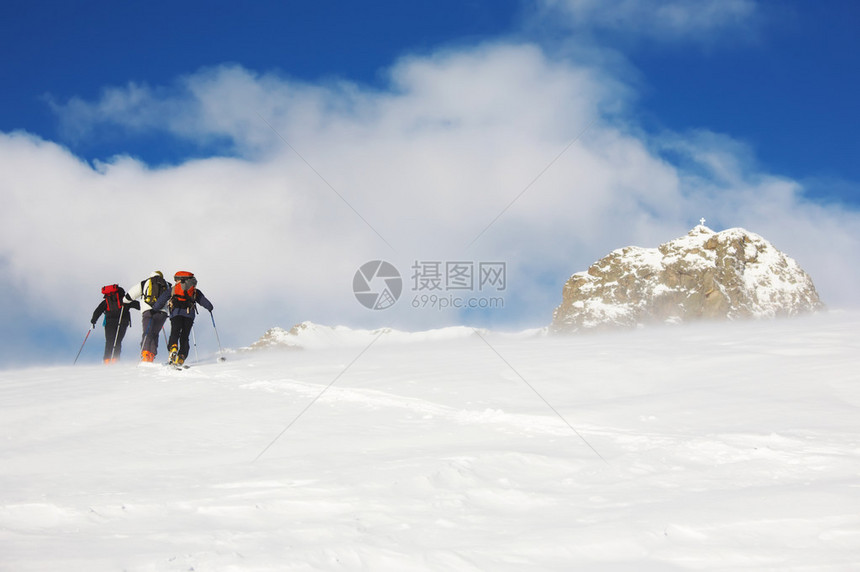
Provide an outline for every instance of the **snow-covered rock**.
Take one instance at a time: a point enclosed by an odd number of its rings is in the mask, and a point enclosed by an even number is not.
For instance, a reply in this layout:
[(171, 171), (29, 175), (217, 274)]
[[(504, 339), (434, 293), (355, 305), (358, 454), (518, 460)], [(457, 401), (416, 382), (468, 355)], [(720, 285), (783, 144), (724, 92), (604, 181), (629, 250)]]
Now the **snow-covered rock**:
[(562, 303), (555, 310), (550, 330), (557, 333), (611, 327), (629, 327), (651, 322), (678, 322), (704, 318), (718, 319), (759, 318), (795, 315), (820, 309), (822, 305), (811, 279), (796, 262), (759, 235), (737, 228), (715, 232), (702, 224), (692, 229), (687, 235), (654, 248), (628, 247), (616, 250), (593, 265), (587, 271), (574, 274), (564, 286)]

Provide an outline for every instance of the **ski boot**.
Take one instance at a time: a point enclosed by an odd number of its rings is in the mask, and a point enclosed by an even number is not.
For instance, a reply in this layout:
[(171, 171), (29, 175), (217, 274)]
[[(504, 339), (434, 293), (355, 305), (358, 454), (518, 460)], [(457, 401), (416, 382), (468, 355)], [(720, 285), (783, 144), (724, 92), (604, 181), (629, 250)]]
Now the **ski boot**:
[(141, 352), (141, 361), (144, 362), (153, 362), (155, 358), (155, 354), (152, 352), (145, 350)]
[(179, 358), (178, 352), (178, 348), (175, 344), (169, 347), (169, 358), (168, 363), (176, 365)]

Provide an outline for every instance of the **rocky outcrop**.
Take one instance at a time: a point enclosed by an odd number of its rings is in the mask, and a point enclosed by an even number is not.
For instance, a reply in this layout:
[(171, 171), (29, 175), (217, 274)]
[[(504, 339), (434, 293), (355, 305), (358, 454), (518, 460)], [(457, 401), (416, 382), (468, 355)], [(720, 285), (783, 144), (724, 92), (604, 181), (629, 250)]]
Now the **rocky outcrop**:
[(561, 305), (556, 308), (550, 330), (555, 333), (618, 327), (630, 327), (651, 322), (681, 322), (699, 319), (730, 319), (790, 316), (821, 309), (822, 305), (811, 279), (795, 261), (781, 252), (759, 235), (737, 228), (717, 233), (700, 224), (685, 236), (653, 248), (628, 247), (617, 250), (595, 263), (587, 271), (574, 274), (564, 286)]

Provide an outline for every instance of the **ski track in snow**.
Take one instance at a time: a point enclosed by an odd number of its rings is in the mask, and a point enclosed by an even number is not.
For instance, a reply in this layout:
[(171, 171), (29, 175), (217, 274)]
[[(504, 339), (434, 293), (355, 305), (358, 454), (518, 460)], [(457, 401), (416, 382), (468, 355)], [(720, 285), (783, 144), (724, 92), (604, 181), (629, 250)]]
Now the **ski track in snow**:
[[(512, 414), (499, 410), (486, 409), (482, 411), (459, 409), (448, 407), (422, 399), (404, 397), (375, 390), (346, 389), (333, 387), (320, 397), (319, 402), (332, 404), (342, 402), (362, 405), (371, 409), (403, 409), (427, 419), (438, 417), (461, 425), (476, 424), (487, 424), (514, 431), (530, 431), (555, 435), (570, 434), (570, 429), (557, 418), (535, 415)], [(319, 394), (320, 390), (319, 386), (291, 380), (282, 381), (262, 381), (240, 386), (247, 389), (268, 391), (312, 398)]]
[[(0, 571), (87, 570), (839, 570), (860, 569), (860, 456), (857, 315), (823, 319), (533, 341), (488, 337), (510, 367), (478, 340), (373, 349), (348, 368), (360, 347), (233, 355), (226, 364), (203, 363), (181, 372), (156, 366), (59, 368), (2, 373), (0, 402)], [(603, 462), (525, 383), (530, 385), (609, 461)], [(294, 419), (294, 423), (256, 463), (253, 458)]]

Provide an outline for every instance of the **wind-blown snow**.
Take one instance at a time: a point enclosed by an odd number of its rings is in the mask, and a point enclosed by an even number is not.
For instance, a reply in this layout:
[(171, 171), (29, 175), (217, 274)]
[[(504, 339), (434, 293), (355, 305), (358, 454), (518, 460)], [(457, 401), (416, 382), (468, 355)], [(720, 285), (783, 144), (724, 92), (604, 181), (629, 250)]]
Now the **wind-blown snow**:
[(407, 332), (390, 328), (381, 328), (373, 330), (356, 329), (343, 326), (328, 326), (306, 321), (294, 326), (289, 330), (277, 327), (269, 329), (260, 339), (247, 349), (281, 348), (302, 349), (314, 349), (344, 347), (364, 347), (378, 337), (381, 344), (399, 344), (454, 340), (476, 335), (475, 328), (456, 326), (417, 332)]
[(860, 570), (860, 315), (830, 312), (791, 320), (703, 324), (608, 334), (565, 337), (439, 334), (440, 339), (402, 334), (404, 343), (386, 344), (371, 336), (364, 345), (305, 346), (302, 352), (239, 351), (220, 364), (209, 358), (185, 372), (123, 364), (3, 371), (0, 390), (0, 571), (103, 570), (440, 570), (839, 570)]

